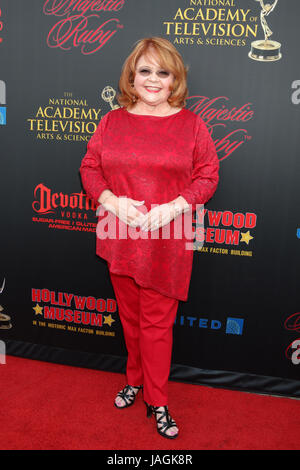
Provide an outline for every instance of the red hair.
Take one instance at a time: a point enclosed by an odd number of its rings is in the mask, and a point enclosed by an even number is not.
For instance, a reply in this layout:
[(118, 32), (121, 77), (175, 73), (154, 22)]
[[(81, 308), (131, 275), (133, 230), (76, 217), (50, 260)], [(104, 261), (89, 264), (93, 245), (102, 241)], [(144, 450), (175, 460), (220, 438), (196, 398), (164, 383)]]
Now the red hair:
[(169, 104), (174, 107), (184, 107), (186, 104), (186, 99), (188, 94), (187, 83), (187, 74), (188, 68), (184, 64), (182, 57), (173, 44), (166, 39), (158, 37), (151, 37), (142, 39), (136, 42), (133, 50), (124, 62), (119, 82), (119, 88), (120, 92), (117, 97), (118, 103), (122, 106), (131, 108), (138, 97), (132, 87), (135, 77), (136, 65), (141, 56), (150, 54), (154, 52), (161, 67), (171, 72), (174, 76), (174, 82), (171, 90), (171, 94), (168, 99)]

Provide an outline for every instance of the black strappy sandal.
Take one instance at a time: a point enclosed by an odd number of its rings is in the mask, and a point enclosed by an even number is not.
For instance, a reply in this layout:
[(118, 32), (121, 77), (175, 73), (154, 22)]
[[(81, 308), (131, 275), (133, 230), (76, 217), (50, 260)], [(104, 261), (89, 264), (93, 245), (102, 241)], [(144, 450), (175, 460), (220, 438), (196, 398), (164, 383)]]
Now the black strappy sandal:
[[(116, 398), (119, 397), (123, 399), (126, 405), (122, 406), (118, 406), (115, 402), (114, 404), (118, 409), (122, 409), (131, 406), (134, 402), (139, 390), (143, 388), (143, 385), (139, 386), (134, 386), (126, 385), (124, 389), (118, 393)], [(137, 392), (134, 392), (133, 388), (134, 389), (138, 389)]]
[[(175, 426), (177, 427), (176, 423), (171, 417), (168, 411), (168, 407), (163, 405), (164, 411), (157, 411), (159, 410), (157, 409), (162, 407), (157, 407), (150, 405), (149, 405), (145, 402), (147, 409), (147, 416), (148, 418), (152, 416), (153, 413), (155, 416), (157, 427), (157, 432), (162, 436), (171, 439), (176, 439), (179, 433), (172, 435), (169, 435), (166, 433), (168, 429)], [(166, 420), (162, 421), (163, 418), (166, 418)]]

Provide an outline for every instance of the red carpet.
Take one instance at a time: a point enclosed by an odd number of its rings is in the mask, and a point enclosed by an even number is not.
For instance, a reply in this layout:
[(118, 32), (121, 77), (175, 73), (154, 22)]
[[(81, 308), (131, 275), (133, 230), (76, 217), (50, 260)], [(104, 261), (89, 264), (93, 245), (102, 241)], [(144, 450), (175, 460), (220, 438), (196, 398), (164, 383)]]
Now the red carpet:
[(300, 401), (287, 398), (280, 398), (171, 382), (169, 384), (170, 403), (169, 408), (180, 429), (181, 435), (174, 441), (162, 438), (156, 433), (154, 418), (147, 420), (145, 406), (140, 395), (133, 406), (125, 410), (118, 410), (113, 405), (114, 396), (125, 384), (124, 375), (72, 367), (8, 356), (5, 364), (0, 365), (1, 388), (0, 427), (0, 450), (81, 450), (85, 449), (128, 450), (144, 449), (157, 450), (191, 450), (195, 449), (212, 450), (300, 450)]

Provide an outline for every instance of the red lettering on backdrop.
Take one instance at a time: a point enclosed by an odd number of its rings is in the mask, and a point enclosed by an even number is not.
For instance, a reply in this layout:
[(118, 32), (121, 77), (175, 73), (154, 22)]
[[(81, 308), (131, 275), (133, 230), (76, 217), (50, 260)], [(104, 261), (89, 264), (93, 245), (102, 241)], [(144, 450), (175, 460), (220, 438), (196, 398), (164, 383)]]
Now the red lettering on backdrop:
[(110, 18), (98, 25), (101, 12), (116, 12), (122, 9), (126, 0), (46, 0), (43, 7), (44, 14), (65, 18), (59, 20), (51, 29), (47, 37), (47, 45), (52, 48), (59, 48), (63, 50), (69, 50), (73, 47), (81, 47), (81, 52), (85, 55), (93, 54), (102, 48), (110, 39), (116, 33), (118, 28), (124, 28), (118, 18)]
[[(2, 31), (3, 27), (3, 23), (0, 19), (0, 31)], [(0, 18), (2, 15), (1, 6), (0, 9)], [(3, 39), (0, 37), (0, 43), (1, 43)]]
[[(214, 141), (217, 152), (222, 152), (223, 156), (218, 155), (220, 161), (228, 157), (245, 142), (251, 138), (246, 129), (242, 128), (229, 132), (220, 139), (216, 138), (213, 138), (213, 133), (217, 127), (221, 127), (226, 128), (228, 122), (240, 122), (245, 123), (253, 118), (254, 112), (251, 108), (251, 103), (247, 103), (238, 108), (236, 107), (229, 109), (222, 103), (222, 99), (228, 102), (229, 98), (222, 96), (211, 99), (204, 96), (197, 95), (188, 97), (188, 100), (197, 100), (189, 109), (196, 113), (203, 119)], [(213, 119), (218, 122), (212, 123)]]
[(256, 213), (244, 213), (246, 214), (238, 213), (233, 214), (231, 211), (213, 211), (206, 209), (201, 209), (197, 211), (197, 219), (193, 222), (200, 224), (204, 224), (204, 218), (207, 214), (208, 224), (211, 226), (218, 227), (221, 225), (228, 226), (232, 225), (236, 228), (252, 228), (256, 227), (257, 217)]
[(34, 194), (36, 200), (32, 203), (32, 207), (34, 211), (41, 214), (45, 214), (54, 213), (58, 207), (65, 208), (76, 208), (82, 210), (96, 210), (96, 203), (87, 196), (82, 191), (79, 193), (73, 193), (70, 195), (61, 193), (52, 193), (51, 189), (47, 187), (42, 183), (41, 183), (35, 187)]
[(284, 325), (287, 330), (294, 331), (300, 331), (300, 312), (296, 312), (298, 313), (293, 314), (286, 319), (284, 323)]

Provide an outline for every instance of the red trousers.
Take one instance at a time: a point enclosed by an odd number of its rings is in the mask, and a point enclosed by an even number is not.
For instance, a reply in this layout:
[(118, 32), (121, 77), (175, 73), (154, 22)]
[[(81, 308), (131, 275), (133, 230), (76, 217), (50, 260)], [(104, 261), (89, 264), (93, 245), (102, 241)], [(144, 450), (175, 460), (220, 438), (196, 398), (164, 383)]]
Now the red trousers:
[(111, 279), (117, 301), (119, 314), (123, 328), (128, 357), (126, 371), (127, 384), (137, 386), (144, 384), (144, 400), (149, 404), (155, 406), (163, 406), (168, 404), (168, 396), (167, 389), (170, 370), (173, 339), (173, 326), (176, 316), (179, 301), (161, 294), (154, 290), (138, 285), (132, 277), (110, 273)]

